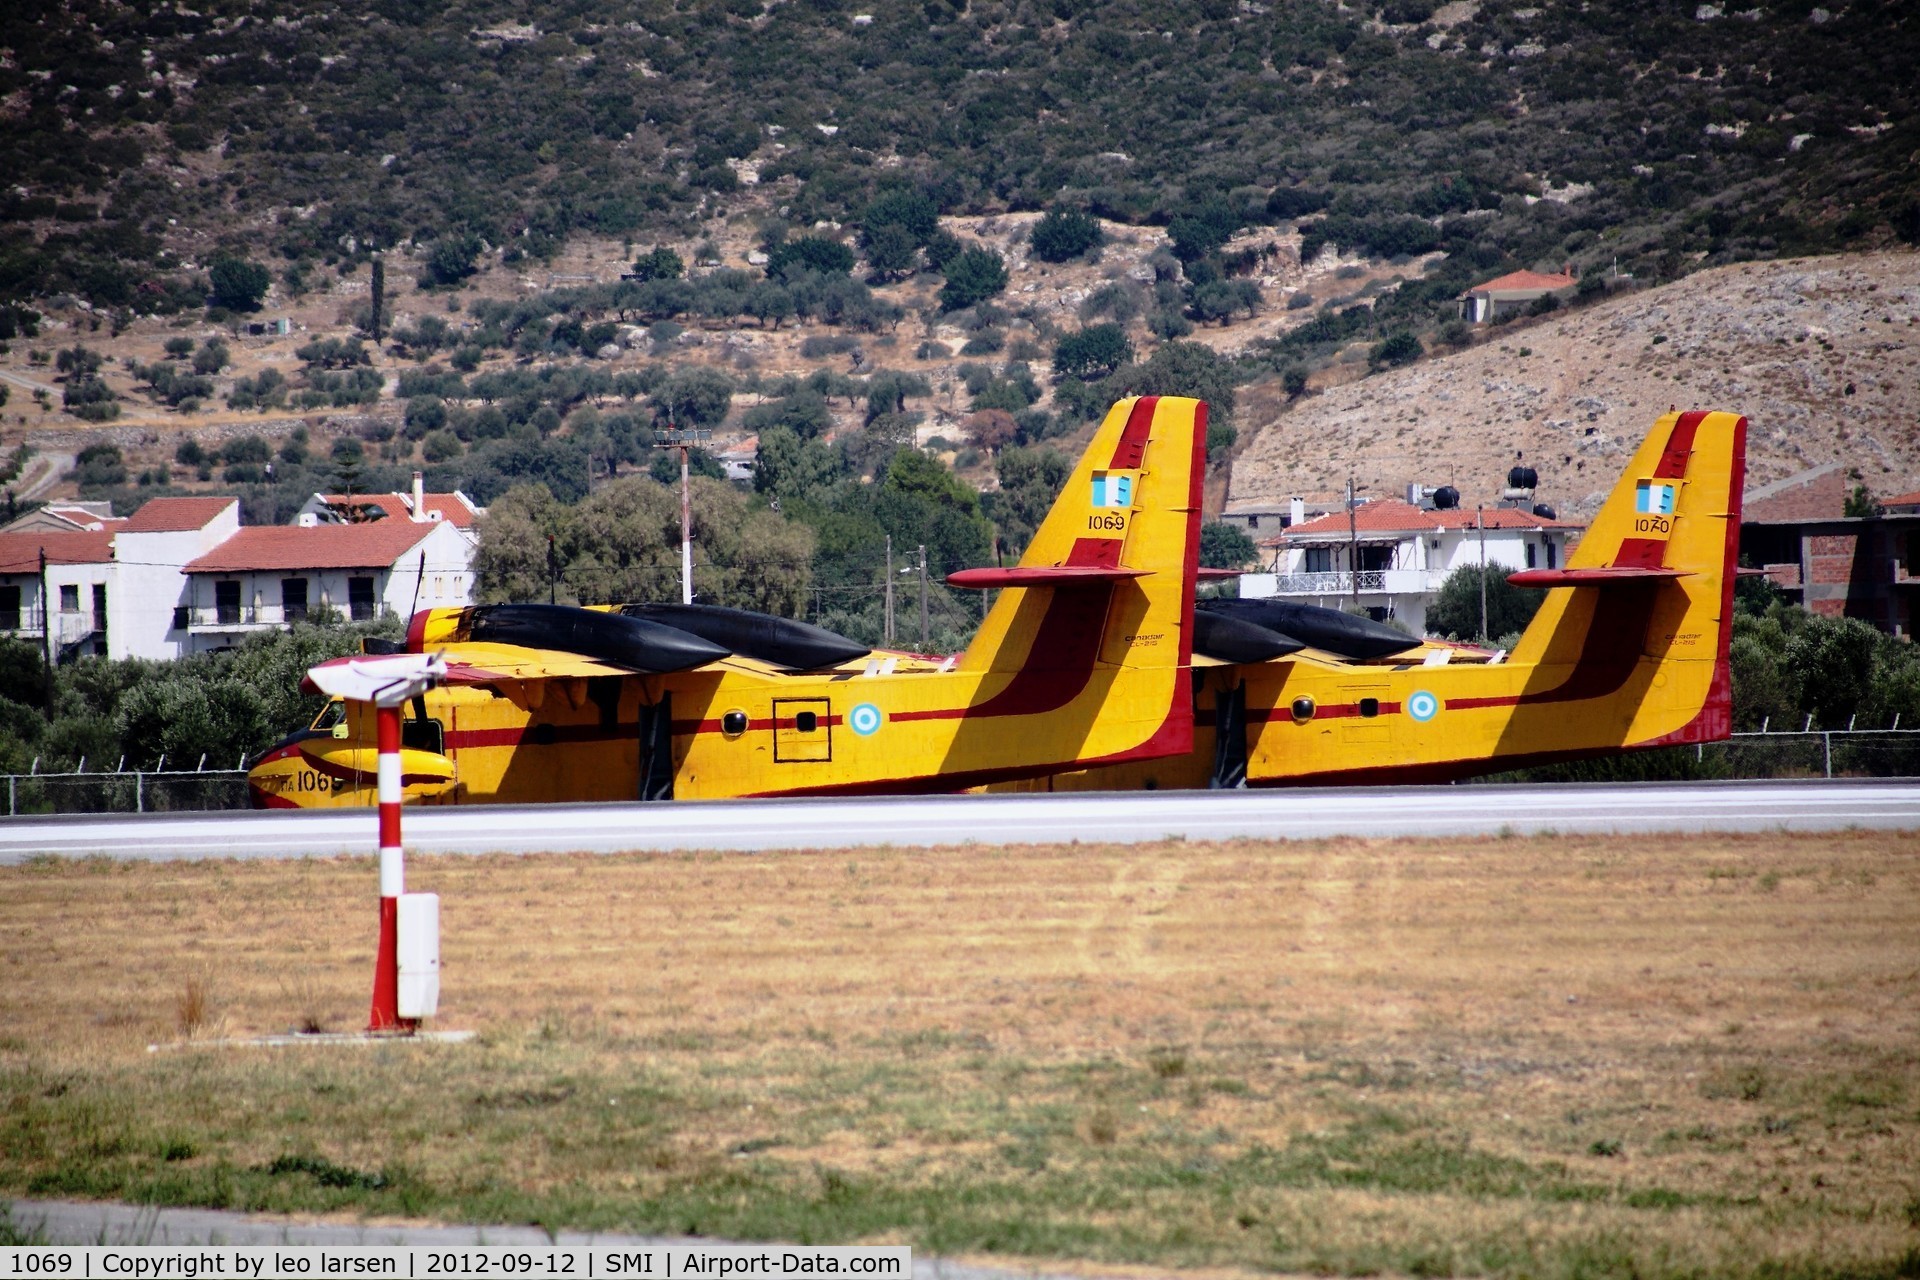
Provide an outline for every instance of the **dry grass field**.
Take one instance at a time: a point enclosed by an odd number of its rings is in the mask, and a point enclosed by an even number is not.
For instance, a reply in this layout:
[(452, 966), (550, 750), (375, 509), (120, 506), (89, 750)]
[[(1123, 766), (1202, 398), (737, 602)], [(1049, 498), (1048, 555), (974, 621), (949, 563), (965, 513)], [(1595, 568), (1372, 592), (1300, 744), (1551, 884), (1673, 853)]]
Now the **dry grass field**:
[(443, 895), (443, 1025), (478, 1031), (469, 1044), (220, 1048), (211, 1039), (307, 1026), (352, 1030), (365, 1018), (376, 879), (371, 860), (140, 865), (43, 862), (0, 873), (0, 1195), (77, 1196), (387, 1218), (441, 1218), (822, 1241), (904, 1241), (936, 1254), (1024, 1256), (1139, 1268), (1511, 1276), (1920, 1275), (1920, 835), (1035, 846), (676, 856), (413, 859), (409, 886)]

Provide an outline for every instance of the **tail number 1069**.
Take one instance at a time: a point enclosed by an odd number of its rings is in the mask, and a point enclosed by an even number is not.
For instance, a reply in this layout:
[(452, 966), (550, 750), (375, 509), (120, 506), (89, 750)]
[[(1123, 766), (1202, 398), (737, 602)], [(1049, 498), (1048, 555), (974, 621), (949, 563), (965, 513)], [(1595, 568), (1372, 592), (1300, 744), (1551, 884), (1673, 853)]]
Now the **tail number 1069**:
[(1090, 530), (1099, 531), (1124, 532), (1126, 525), (1126, 515), (1118, 512), (1092, 513), (1088, 517), (1088, 526)]

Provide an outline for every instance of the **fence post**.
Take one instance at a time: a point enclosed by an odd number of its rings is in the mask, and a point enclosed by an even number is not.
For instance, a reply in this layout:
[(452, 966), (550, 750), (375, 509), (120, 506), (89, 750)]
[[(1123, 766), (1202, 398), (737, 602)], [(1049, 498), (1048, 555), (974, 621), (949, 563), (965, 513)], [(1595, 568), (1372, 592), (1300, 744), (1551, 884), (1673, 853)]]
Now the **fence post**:
[(1831, 747), (1832, 731), (1824, 731), (1823, 736), (1825, 751), (1825, 775), (1829, 780), (1832, 776)]
[(143, 780), (143, 774), (136, 769), (136, 813), (144, 813)]
[(17, 778), (10, 775), (8, 779), (9, 805), (9, 816), (17, 816), (16, 798)]

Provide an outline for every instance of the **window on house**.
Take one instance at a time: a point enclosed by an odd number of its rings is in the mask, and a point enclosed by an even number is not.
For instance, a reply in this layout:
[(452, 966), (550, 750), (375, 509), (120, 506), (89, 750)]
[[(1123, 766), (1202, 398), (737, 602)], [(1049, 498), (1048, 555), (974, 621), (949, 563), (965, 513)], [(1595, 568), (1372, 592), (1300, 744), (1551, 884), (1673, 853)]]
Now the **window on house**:
[(79, 609), (79, 588), (77, 584), (67, 584), (60, 587), (60, 611), (67, 613), (77, 613)]
[(22, 591), (19, 585), (0, 585), (0, 631), (16, 631), (20, 629), (22, 608)]
[(108, 619), (107, 589), (105, 583), (97, 583), (92, 586), (93, 631), (102, 633), (106, 631)]
[(290, 578), (282, 580), (282, 595), (283, 617), (286, 622), (300, 621), (308, 615), (308, 580), (304, 578)]
[(186, 605), (176, 605), (173, 610), (171, 625), (171, 630), (178, 631), (186, 631), (190, 625), (190, 608)]
[(349, 612), (353, 620), (366, 620), (375, 617), (374, 579), (370, 577), (353, 577), (348, 580)]
[(1529, 542), (1525, 544), (1525, 552), (1526, 568), (1532, 569), (1537, 567), (1537, 549), (1534, 543)]
[(1247, 519), (1248, 529), (1256, 529), (1260, 527), (1260, 517), (1257, 515), (1250, 515)]
[(1327, 573), (1333, 570), (1331, 551), (1329, 547), (1308, 547), (1305, 552), (1304, 564), (1306, 573)]
[(1550, 540), (1545, 543), (1545, 564), (1548, 569), (1557, 568), (1557, 545)]
[(1358, 568), (1364, 572), (1376, 572), (1391, 569), (1394, 549), (1392, 546), (1362, 546), (1358, 548)]
[(217, 624), (230, 625), (239, 623), (241, 614), (240, 596), (241, 584), (237, 581), (220, 581), (215, 583), (215, 607)]

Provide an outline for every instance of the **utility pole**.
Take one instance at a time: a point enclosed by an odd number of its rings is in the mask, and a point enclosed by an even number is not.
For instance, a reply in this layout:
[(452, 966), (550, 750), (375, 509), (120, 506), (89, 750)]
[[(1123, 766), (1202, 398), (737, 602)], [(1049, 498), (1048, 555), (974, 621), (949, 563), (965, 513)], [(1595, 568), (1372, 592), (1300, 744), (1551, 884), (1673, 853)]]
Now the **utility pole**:
[(682, 430), (676, 426), (670, 412), (666, 426), (666, 440), (656, 439), (655, 446), (678, 447), (680, 462), (682, 543), (681, 547), (682, 603), (691, 605), (694, 598), (692, 570), (690, 476), (689, 451), (691, 446), (708, 437), (710, 433), (694, 428)]
[(679, 446), (681, 469), (682, 542), (681, 555), (682, 579), (682, 603), (689, 606), (693, 601), (689, 462), (688, 445), (683, 439)]
[(925, 545), (918, 545), (920, 584), (920, 653), (928, 653), (929, 643), (928, 587), (926, 550)]
[(883, 644), (888, 647), (893, 647), (895, 634), (894, 617), (894, 574), (891, 544), (891, 536), (886, 536), (886, 566), (883, 625)]
[(1349, 517), (1350, 534), (1349, 565), (1350, 591), (1353, 610), (1357, 615), (1359, 609), (1357, 524), (1355, 508), (1355, 479), (1350, 475), (1347, 487), (1346, 504)]
[(549, 534), (547, 538), (547, 565), (549, 573), (550, 596), (549, 605), (557, 604), (557, 556), (554, 535)]
[(1484, 513), (1484, 503), (1477, 506), (1477, 520), (1480, 560), (1479, 588), (1480, 602), (1480, 640), (1484, 643), (1488, 641), (1487, 585), (1487, 568)]
[(43, 632), (42, 656), (43, 660), (43, 691), (45, 713), (50, 723), (54, 717), (54, 681), (53, 676), (54, 612), (49, 594), (46, 553), (43, 544), (38, 551), (38, 565)]

